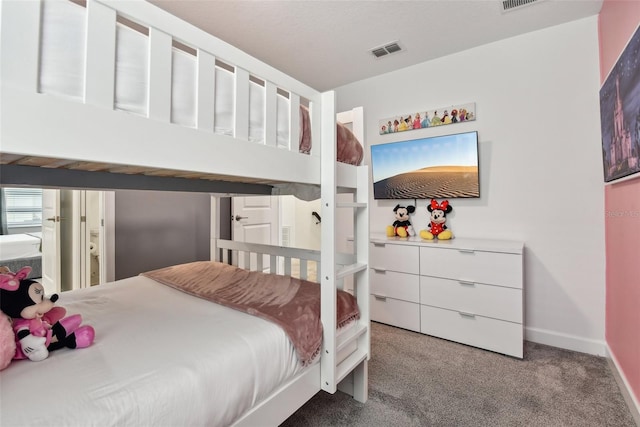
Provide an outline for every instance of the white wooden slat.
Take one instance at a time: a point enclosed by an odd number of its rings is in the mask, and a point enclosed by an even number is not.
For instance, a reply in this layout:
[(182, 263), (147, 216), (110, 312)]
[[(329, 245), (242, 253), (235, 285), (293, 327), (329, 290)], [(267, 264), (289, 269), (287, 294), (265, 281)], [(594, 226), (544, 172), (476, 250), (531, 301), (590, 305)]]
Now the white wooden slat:
[(210, 254), (213, 254), (212, 260), (216, 261), (220, 261), (221, 257), (221, 249), (217, 245), (217, 240), (221, 233), (220, 229), (221, 208), (220, 199), (212, 194), (210, 200), (210, 207), (211, 211), (210, 220), (210, 231), (211, 229), (210, 238)]
[(270, 255), (270, 272), (274, 274), (277, 272), (277, 257), (274, 255)]
[(272, 83), (266, 80), (265, 85), (265, 145), (276, 147), (277, 143), (277, 87)]
[(40, 26), (41, 12), (41, 0), (32, 1), (0, 1), (0, 71), (3, 86), (12, 86), (33, 92), (38, 91)]
[[(323, 114), (325, 114), (324, 106), (325, 100), (323, 95), (322, 108), (315, 103), (311, 103), (309, 107), (311, 120), (312, 144), (312, 148), (311, 155), (322, 157), (322, 152), (328, 143), (324, 136), (325, 127), (322, 121)], [(336, 135), (335, 113), (328, 118), (333, 124), (333, 135)], [(331, 145), (335, 148), (331, 149), (334, 154), (332, 162), (336, 163), (335, 147), (336, 145), (335, 136)], [(322, 141), (322, 143), (318, 143), (318, 141)], [(335, 106), (332, 110), (335, 111)]]
[(213, 131), (214, 127), (215, 85), (215, 57), (207, 52), (202, 50), (198, 50), (197, 59), (197, 77), (198, 81), (197, 86), (197, 118), (196, 127), (201, 130)]
[(264, 258), (263, 255), (258, 253), (257, 255), (256, 270), (259, 271), (263, 271), (263, 262)]
[(246, 251), (245, 253), (244, 251), (244, 264), (241, 266), (244, 268), (248, 270), (251, 270), (251, 252)]
[[(321, 389), (333, 394), (337, 389), (336, 372), (337, 361), (336, 322), (337, 299), (336, 292), (336, 231), (335, 222), (337, 197), (336, 192), (336, 155), (335, 92), (331, 91), (322, 94), (322, 103), (320, 107), (312, 105), (312, 118), (316, 117), (317, 121), (312, 124), (312, 128), (321, 126), (320, 132), (313, 132), (313, 139), (315, 148), (321, 141), (321, 214), (323, 221), (321, 232), (321, 250), (322, 256), (321, 283), (321, 319), (323, 326), (323, 346), (321, 362)], [(321, 139), (316, 137), (321, 134)]]
[(115, 8), (121, 15), (150, 28), (155, 28), (172, 35), (175, 39), (195, 48), (207, 51), (213, 54), (224, 62), (250, 71), (262, 79), (274, 82), (278, 86), (290, 90), (312, 100), (319, 99), (319, 92), (282, 72), (227, 43), (165, 11), (147, 1), (93, 0)]
[(291, 275), (291, 270), (292, 272), (291, 265), (291, 258), (289, 257), (285, 257), (284, 262), (284, 275), (289, 276)]
[(243, 140), (248, 140), (249, 132), (249, 73), (245, 70), (240, 68), (236, 68), (235, 73), (235, 103), (234, 126), (234, 137)]
[(306, 280), (308, 279), (308, 271), (307, 260), (300, 260), (300, 278)]
[[(357, 207), (355, 213), (355, 228), (354, 245), (358, 264), (369, 264), (369, 252), (370, 248), (369, 239), (370, 232), (369, 219), (369, 211), (367, 207)], [(357, 274), (354, 279), (354, 288), (361, 314), (361, 318), (368, 319), (370, 315), (369, 298), (370, 290), (369, 269), (367, 268)], [(359, 166), (357, 173), (357, 189), (355, 199), (356, 203), (368, 205), (369, 199), (369, 172), (367, 166)], [(361, 345), (367, 348), (370, 355), (370, 334), (365, 334), (361, 339)], [(361, 110), (355, 115), (360, 117), (354, 120), (354, 129), (356, 129), (356, 123), (362, 121), (362, 112)], [(362, 124), (358, 127), (362, 130)]]
[(85, 88), (84, 99), (85, 103), (108, 108), (113, 108), (114, 103), (115, 77), (116, 33), (116, 14), (115, 10), (95, 1), (87, 1), (87, 28), (85, 49)]
[[(285, 247), (245, 242), (234, 241), (222, 239), (218, 239), (217, 242), (218, 247), (226, 248), (236, 250), (251, 251), (264, 254), (268, 254), (274, 256), (279, 256), (316, 261), (320, 262), (320, 252), (316, 250), (303, 249), (290, 247)], [(351, 263), (353, 262), (353, 255), (349, 254), (338, 254), (340, 257), (340, 262)]]
[(148, 116), (153, 119), (165, 122), (170, 122), (171, 118), (171, 91), (172, 83), (171, 79), (172, 67), (172, 37), (168, 34), (152, 27), (149, 30), (149, 87), (148, 94), (149, 98), (148, 107)]
[(289, 136), (290, 137), (289, 144), (289, 150), (297, 152), (299, 151), (300, 133), (300, 129), (301, 125), (300, 120), (300, 96), (290, 92), (289, 97), (290, 113), (290, 117), (289, 124), (290, 122)]

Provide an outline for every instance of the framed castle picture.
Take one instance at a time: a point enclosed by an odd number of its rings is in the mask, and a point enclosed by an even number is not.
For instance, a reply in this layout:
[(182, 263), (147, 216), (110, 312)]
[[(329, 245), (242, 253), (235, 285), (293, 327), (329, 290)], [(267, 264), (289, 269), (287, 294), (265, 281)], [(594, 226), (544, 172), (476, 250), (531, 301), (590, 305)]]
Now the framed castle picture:
[(610, 182), (628, 176), (640, 177), (640, 121), (640, 27), (638, 27), (608, 75), (600, 90), (600, 105), (604, 178), (605, 182)]

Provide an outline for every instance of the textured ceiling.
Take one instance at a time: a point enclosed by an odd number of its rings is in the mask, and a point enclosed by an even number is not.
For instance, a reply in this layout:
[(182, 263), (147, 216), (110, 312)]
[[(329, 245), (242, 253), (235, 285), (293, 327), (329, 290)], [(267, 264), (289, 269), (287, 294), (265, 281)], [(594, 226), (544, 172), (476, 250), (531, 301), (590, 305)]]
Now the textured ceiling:
[[(604, 0), (540, 0), (535, 3), (503, 13), (500, 0), (477, 0), (369, 1), (353, 0), (331, 1), (307, 0), (288, 1), (272, 0), (148, 0), (162, 8), (229, 43), (318, 90), (326, 90), (506, 38), (598, 14)], [(370, 49), (397, 39), (403, 47), (404, 51), (377, 59), (370, 53)]]

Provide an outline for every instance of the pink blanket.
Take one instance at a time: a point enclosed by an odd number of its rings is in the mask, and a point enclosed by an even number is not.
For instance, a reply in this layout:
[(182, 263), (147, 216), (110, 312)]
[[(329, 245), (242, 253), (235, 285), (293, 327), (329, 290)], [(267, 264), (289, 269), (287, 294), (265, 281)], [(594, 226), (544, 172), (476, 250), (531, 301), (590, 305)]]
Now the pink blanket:
[[(353, 133), (348, 127), (337, 121), (337, 161), (358, 166), (362, 163), (364, 152), (361, 144)], [(306, 106), (300, 105), (300, 125), (299, 152), (309, 154), (312, 148), (311, 129), (309, 111)]]
[[(211, 261), (202, 261), (168, 267), (140, 274), (163, 284), (195, 296), (260, 317), (273, 322), (283, 328), (292, 342), (303, 365), (308, 365), (320, 351), (322, 342), (322, 326), (320, 318), (320, 284), (285, 276), (249, 271), (225, 264)], [(359, 312), (355, 298), (351, 294), (338, 290), (337, 299), (337, 326), (341, 327), (359, 318)]]

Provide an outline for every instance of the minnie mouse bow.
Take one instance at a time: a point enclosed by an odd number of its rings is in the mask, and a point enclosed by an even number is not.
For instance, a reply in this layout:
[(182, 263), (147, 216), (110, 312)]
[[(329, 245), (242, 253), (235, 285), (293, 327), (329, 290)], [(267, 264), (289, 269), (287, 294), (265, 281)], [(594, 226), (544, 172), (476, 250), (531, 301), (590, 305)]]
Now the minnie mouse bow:
[(19, 286), (21, 280), (26, 278), (30, 273), (32, 269), (28, 266), (25, 266), (16, 273), (15, 274), (10, 271), (0, 273), (0, 289), (3, 289), (11, 291), (15, 291)]
[(438, 209), (441, 210), (446, 210), (449, 204), (448, 200), (444, 200), (441, 204), (438, 204), (437, 200), (433, 199), (431, 201), (431, 208), (434, 210)]

